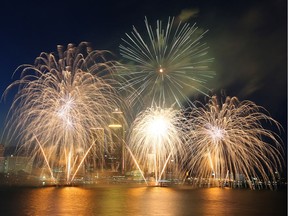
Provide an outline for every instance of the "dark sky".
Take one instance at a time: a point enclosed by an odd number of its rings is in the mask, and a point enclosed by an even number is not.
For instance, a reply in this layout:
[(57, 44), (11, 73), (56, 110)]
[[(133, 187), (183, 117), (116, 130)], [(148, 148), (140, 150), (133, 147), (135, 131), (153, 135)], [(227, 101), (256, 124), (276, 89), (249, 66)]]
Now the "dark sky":
[[(132, 31), (132, 25), (136, 26), (138, 30), (144, 30), (144, 17), (146, 16), (152, 25), (158, 18), (165, 21), (171, 16), (177, 17), (187, 10), (190, 17), (189, 22), (192, 24), (196, 22), (198, 27), (209, 31), (202, 41), (207, 43), (209, 47), (209, 56), (215, 59), (211, 67), (217, 74), (208, 87), (217, 91), (224, 90), (228, 96), (236, 96), (241, 100), (251, 100), (267, 109), (273, 118), (279, 121), (284, 127), (285, 133), (287, 126), (287, 35), (287, 6), (285, 0), (244, 0), (219, 1), (205, 0), (194, 1), (190, 0), (132, 1), (98, 1), (94, 0), (70, 1), (28, 1), (3, 0), (0, 7), (0, 39), (1, 43), (0, 60), (1, 81), (0, 90), (1, 94), (12, 81), (19, 78), (19, 74), (12, 80), (11, 75), (20, 64), (33, 64), (35, 58), (42, 52), (54, 52), (58, 44), (66, 45), (70, 43), (78, 44), (82, 41), (91, 42), (94, 49), (107, 49), (118, 55), (119, 51), (118, 47), (121, 42), (121, 37), (125, 37), (125, 33)], [(2, 133), (4, 118), (10, 105), (13, 94), (9, 94), (8, 100), (0, 102), (0, 132)]]

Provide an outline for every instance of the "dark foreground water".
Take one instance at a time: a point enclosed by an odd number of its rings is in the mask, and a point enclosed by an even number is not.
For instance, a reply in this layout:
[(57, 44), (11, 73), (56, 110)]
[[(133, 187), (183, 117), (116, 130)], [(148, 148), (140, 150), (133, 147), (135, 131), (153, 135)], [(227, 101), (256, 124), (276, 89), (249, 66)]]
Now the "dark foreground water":
[(106, 216), (133, 216), (148, 215), (179, 216), (192, 215), (199, 216), (203, 215), (256, 216), (274, 216), (278, 215), (287, 216), (287, 195), (286, 191), (272, 191), (264, 190), (254, 191), (243, 189), (209, 188), (203, 188), (195, 189), (188, 187), (150, 187), (118, 186), (114, 186), (92, 187), (62, 187), (32, 188), (0, 188), (0, 215), (14, 216), (31, 215), (43, 216), (47, 215), (56, 216), (74, 216), (72, 215), (83, 216), (97, 215)]

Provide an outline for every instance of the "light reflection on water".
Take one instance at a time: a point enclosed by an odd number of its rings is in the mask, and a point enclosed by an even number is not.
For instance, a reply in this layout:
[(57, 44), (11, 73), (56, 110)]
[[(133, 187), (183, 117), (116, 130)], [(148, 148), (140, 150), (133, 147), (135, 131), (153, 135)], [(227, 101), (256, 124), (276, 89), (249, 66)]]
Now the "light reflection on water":
[(67, 187), (27, 188), (4, 188), (0, 189), (1, 206), (1, 212), (5, 212), (9, 215), (37, 215), (41, 216), (50, 215), (69, 216), (74, 215), (78, 216), (101, 215), (121, 216), (131, 215), (135, 216), (148, 215), (182, 216), (189, 215), (242, 215), (248, 216), (263, 215), (286, 215), (286, 202), (287, 200), (286, 191), (256, 191), (231, 189), (211, 188), (194, 189), (186, 187), (143, 187), (109, 186), (101, 187)]

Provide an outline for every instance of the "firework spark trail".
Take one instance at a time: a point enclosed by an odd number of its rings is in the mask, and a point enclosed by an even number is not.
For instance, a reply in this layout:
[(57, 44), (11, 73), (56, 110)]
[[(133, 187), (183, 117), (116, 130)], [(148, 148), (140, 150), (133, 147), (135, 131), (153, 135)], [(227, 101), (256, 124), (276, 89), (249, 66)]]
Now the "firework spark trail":
[(127, 151), (128, 149), (129, 155), (130, 155), (132, 159), (134, 164), (135, 164), (141, 175), (141, 176), (145, 182), (146, 185), (148, 185), (148, 184), (144, 175), (143, 171), (140, 167), (137, 160), (131, 150), (127, 144), (126, 146)]
[(209, 70), (207, 66), (212, 60), (205, 57), (207, 53), (207, 48), (206, 44), (200, 42), (206, 32), (199, 34), (198, 28), (195, 25), (191, 26), (187, 23), (182, 24), (181, 22), (177, 25), (173, 18), (168, 20), (166, 28), (162, 25), (162, 21), (157, 20), (157, 26), (155, 32), (145, 17), (145, 23), (148, 36), (147, 40), (133, 27), (131, 34), (126, 34), (127, 39), (122, 39), (123, 43), (120, 47), (120, 52), (123, 58), (130, 62), (125, 65), (127, 69), (121, 75), (129, 77), (127, 83), (122, 87), (132, 86), (136, 89), (135, 93), (130, 96), (130, 101), (135, 101), (140, 94), (148, 108), (155, 103), (159, 106), (164, 107), (169, 107), (176, 102), (181, 108), (183, 102), (187, 102), (193, 104), (189, 98), (192, 93), (199, 92), (205, 95), (208, 89), (205, 85), (207, 84), (207, 80), (213, 77), (214, 73)]
[[(77, 46), (69, 44), (65, 52), (61, 46), (58, 46), (58, 55), (51, 53), (42, 53), (35, 61), (35, 65), (26, 65), (22, 68), (21, 78), (13, 83), (7, 88), (6, 93), (14, 87), (18, 87), (18, 92), (15, 97), (10, 109), (6, 128), (6, 132), (11, 142), (18, 140), (18, 144), (30, 155), (39, 155), (39, 149), (35, 143), (35, 136), (45, 153), (50, 167), (55, 169), (63, 167), (66, 174), (68, 173), (66, 181), (71, 181), (71, 176), (77, 167), (72, 167), (69, 162), (78, 163), (90, 148), (91, 144), (91, 128), (103, 128), (109, 140), (110, 131), (108, 127), (110, 120), (110, 115), (117, 106), (121, 105), (113, 85), (115, 80), (110, 77), (115, 71), (114, 62), (105, 60), (105, 56), (109, 53), (102, 51), (92, 51), (88, 44), (83, 42)], [(70, 168), (74, 170), (69, 171)]]
[(265, 182), (272, 181), (276, 179), (275, 171), (280, 171), (283, 164), (283, 153), (282, 142), (276, 133), (262, 127), (263, 121), (267, 121), (276, 125), (280, 130), (280, 125), (273, 119), (265, 113), (263, 108), (250, 101), (244, 101), (240, 102), (236, 97), (227, 97), (224, 103), (220, 104), (216, 96), (213, 96), (205, 107), (202, 105), (192, 110), (189, 117), (191, 126), (190, 139), (190, 148), (188, 156), (189, 161), (189, 166), (193, 175), (202, 178), (210, 179), (213, 171), (214, 177), (218, 179), (224, 179), (228, 171), (236, 180), (236, 175), (243, 174), (248, 182), (252, 177)]
[[(153, 166), (152, 170), (147, 172), (154, 172), (156, 183), (159, 181), (166, 166), (169, 159), (173, 157), (176, 165), (181, 166), (180, 158), (177, 157), (184, 152), (183, 143), (185, 140), (185, 134), (183, 131), (183, 123), (184, 117), (181, 111), (171, 108), (167, 109), (163, 109), (159, 107), (151, 107), (140, 113), (134, 121), (129, 135), (128, 144), (139, 165), (142, 169), (147, 171), (149, 164)], [(149, 155), (153, 157), (153, 162), (149, 161)]]

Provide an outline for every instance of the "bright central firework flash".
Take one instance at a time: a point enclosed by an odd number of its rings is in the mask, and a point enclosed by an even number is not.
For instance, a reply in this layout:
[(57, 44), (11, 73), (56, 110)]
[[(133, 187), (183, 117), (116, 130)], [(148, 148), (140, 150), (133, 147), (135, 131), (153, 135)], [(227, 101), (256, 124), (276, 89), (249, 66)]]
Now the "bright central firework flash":
[[(19, 87), (10, 110), (8, 117), (11, 117), (7, 123), (6, 132), (11, 142), (15, 137), (18, 142), (19, 147), (28, 155), (35, 159), (34, 162), (38, 162), (39, 167), (49, 167), (52, 177), (59, 180), (60, 179), (64, 181), (68, 184), (72, 182), (80, 167), (84, 165), (86, 156), (93, 151), (96, 161), (97, 155), (101, 157), (99, 150), (105, 144), (98, 141), (103, 139), (103, 133), (100, 131), (104, 131), (108, 140), (111, 139), (111, 131), (108, 127), (111, 117), (111, 113), (123, 103), (114, 87), (118, 85), (112, 77), (115, 70), (115, 62), (104, 59), (109, 53), (105, 51), (93, 51), (88, 44), (83, 42), (77, 46), (69, 44), (65, 52), (62, 46), (58, 46), (58, 53), (42, 53), (35, 61), (35, 65), (25, 65), (20, 67), (21, 71), (21, 79), (14, 82), (7, 88), (6, 93), (15, 86)], [(93, 132), (93, 137), (94, 141), (92, 141), (91, 134), (95, 128), (99, 128), (99, 132)], [(57, 173), (53, 172), (57, 169)]]
[(192, 176), (197, 177), (197, 183), (200, 184), (201, 179), (211, 180), (212, 179), (223, 183), (225, 180), (227, 183), (235, 181), (248, 184), (251, 189), (258, 183), (263, 185), (265, 184), (272, 188), (272, 183), (279, 179), (279, 174), (283, 165), (283, 149), (282, 142), (277, 134), (263, 127), (263, 123), (268, 122), (272, 123), (280, 129), (280, 124), (266, 114), (263, 108), (250, 101), (244, 101), (240, 102), (236, 97), (227, 97), (224, 103), (220, 103), (216, 96), (213, 96), (205, 106), (201, 104), (196, 108), (192, 108), (189, 118), (191, 131), (189, 141), (190, 147), (187, 155), (187, 159)]
[[(154, 177), (156, 185), (162, 178), (167, 178), (167, 166), (169, 166), (170, 172), (172, 168), (175, 175), (181, 175), (181, 157), (185, 152), (184, 148), (185, 136), (186, 134), (184, 130), (185, 118), (183, 111), (170, 108), (163, 109), (159, 107), (151, 107), (141, 112), (137, 117), (133, 123), (129, 134), (128, 145), (130, 149), (137, 161), (137, 163), (146, 176)], [(175, 172), (179, 170), (179, 174)], [(172, 160), (173, 164), (170, 164)]]
[(191, 26), (187, 23), (176, 23), (173, 18), (169, 18), (166, 26), (162, 24), (162, 21), (157, 21), (155, 32), (149, 24), (146, 17), (145, 22), (147, 35), (143, 36), (133, 27), (131, 34), (126, 34), (126, 38), (120, 46), (120, 52), (123, 58), (128, 62), (123, 64), (126, 68), (121, 75), (126, 77), (127, 83), (123, 85), (123, 89), (127, 86), (132, 86), (136, 91), (130, 97), (131, 103), (135, 102), (140, 95), (143, 99), (146, 107), (156, 104), (161, 107), (169, 107), (175, 103), (181, 108), (184, 102), (188, 102), (189, 104), (193, 104), (189, 98), (194, 93), (200, 93), (206, 95), (209, 90), (206, 86), (208, 80), (214, 76), (214, 72), (210, 71), (207, 65), (213, 60), (206, 57), (208, 48), (205, 43), (200, 42), (206, 32), (201, 32), (195, 25)]

